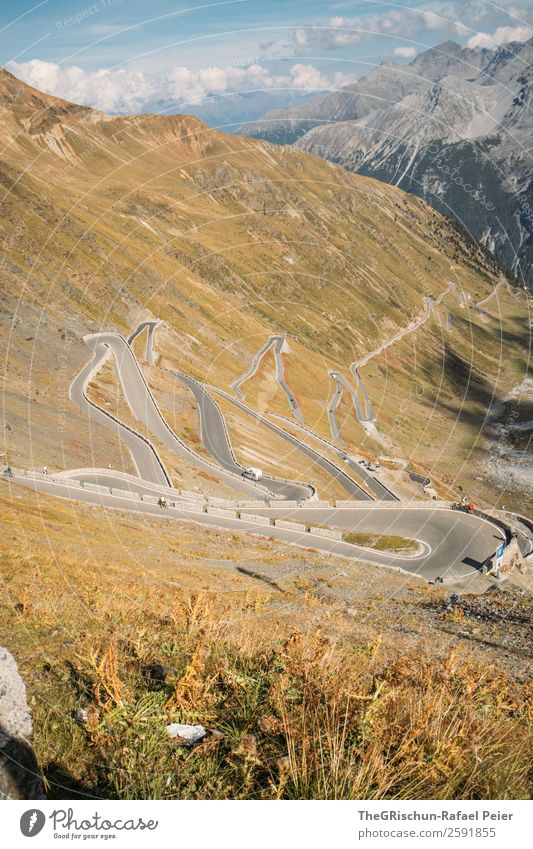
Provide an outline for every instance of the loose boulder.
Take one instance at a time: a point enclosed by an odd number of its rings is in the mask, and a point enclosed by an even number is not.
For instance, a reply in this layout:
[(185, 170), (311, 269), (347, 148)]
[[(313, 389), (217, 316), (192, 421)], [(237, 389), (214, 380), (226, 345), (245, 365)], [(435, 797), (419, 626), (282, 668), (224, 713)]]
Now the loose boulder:
[(14, 657), (4, 648), (0, 646), (0, 799), (40, 799), (44, 798), (41, 774), (30, 741), (32, 730), (32, 723), (27, 701), (25, 684), (20, 675)]

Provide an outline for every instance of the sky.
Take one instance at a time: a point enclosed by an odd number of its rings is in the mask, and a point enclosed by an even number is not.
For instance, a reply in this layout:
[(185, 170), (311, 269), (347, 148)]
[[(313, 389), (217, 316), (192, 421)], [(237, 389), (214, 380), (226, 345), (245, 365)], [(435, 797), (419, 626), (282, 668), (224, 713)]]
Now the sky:
[(49, 93), (117, 114), (152, 111), (175, 112), (236, 92), (256, 97), (263, 107), (265, 96), (281, 106), (283, 100), (340, 88), (362, 76), (378, 63), (387, 61), (408, 62), (421, 51), (450, 39), (477, 50), (515, 40), (524, 41), (533, 35), (533, 0), (504, 3), (451, 0), (397, 3), (368, 0), (340, 0), (328, 3), (309, 0), (227, 0), (220, 2), (142, 0), (0, 0), (0, 64), (25, 81)]

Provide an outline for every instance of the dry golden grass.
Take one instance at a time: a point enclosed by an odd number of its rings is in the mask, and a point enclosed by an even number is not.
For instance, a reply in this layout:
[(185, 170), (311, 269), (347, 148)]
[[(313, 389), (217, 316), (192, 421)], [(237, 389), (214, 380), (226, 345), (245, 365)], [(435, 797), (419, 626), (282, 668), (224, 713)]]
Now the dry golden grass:
[(361, 532), (348, 532), (341, 535), (344, 541), (353, 544), (384, 551), (392, 551), (396, 552), (401, 551), (416, 550), (419, 544), (414, 540), (395, 535), (387, 534), (372, 534)]
[[(0, 639), (16, 656), (28, 685), (35, 726), (35, 746), (53, 797), (80, 793), (119, 798), (439, 798), (516, 798), (527, 794), (528, 693), (519, 682), (525, 663), (521, 648), (505, 647), (505, 660), (516, 680), (499, 670), (505, 637), (492, 626), (445, 613), (439, 592), (398, 575), (253, 538), (63, 502), (14, 489), (11, 497), (0, 492), (2, 577)], [(423, 295), (439, 296), (451, 276), (474, 302), (489, 294), (499, 271), (423, 202), (304, 154), (218, 133), (187, 117), (106, 118), (50, 99), (29, 93), (3, 114), (3, 265), (6, 425), (6, 463), (58, 467), (131, 463), (114, 436), (98, 426), (92, 434), (67, 397), (70, 381), (89, 357), (81, 336), (102, 329), (124, 332), (149, 315), (162, 319), (156, 340), (163, 364), (225, 388), (248, 368), (251, 358), (271, 333), (287, 334), (291, 351), (285, 358), (287, 377), (298, 396), (308, 424), (329, 438), (324, 405), (332, 390), (326, 369), (348, 370), (348, 365), (421, 314)], [(436, 472), (443, 493), (465, 475), (469, 486), (481, 453), (480, 425), (493, 389), (500, 395), (523, 375), (528, 313), (504, 296), (487, 318), (461, 310), (450, 298), (455, 330), (443, 335), (435, 324), (365, 366), (363, 376), (383, 429), (407, 457)], [(205, 724), (223, 732), (190, 751), (166, 739), (164, 724), (174, 719)], [(249, 383), (250, 397), (270, 411), (286, 413), (286, 402), (265, 370)], [(347, 444), (373, 455), (378, 447), (365, 434), (344, 397), (339, 414)], [(477, 397), (456, 384), (458, 360), (475, 366)], [(148, 682), (143, 669), (154, 662), (170, 667), (166, 683)], [(196, 441), (191, 409), (176, 409), (176, 422)], [(101, 398), (122, 411), (113, 380), (100, 384)], [(165, 412), (172, 412), (172, 390), (153, 379)], [(55, 155), (50, 133), (60, 140), (69, 162)], [(250, 435), (235, 416), (236, 445)], [(2, 73), (0, 96), (19, 83)], [(79, 706), (89, 711), (83, 728), (72, 718)], [(177, 463), (175, 473), (181, 481), (196, 473)], [(266, 436), (263, 448), (268, 454), (284, 453)], [(453, 435), (442, 456), (437, 449), (443, 433)], [(219, 486), (198, 472), (202, 487)], [(445, 344), (453, 356), (442, 366)]]
[[(3, 593), (0, 602), (0, 641), (14, 653), (27, 684), (34, 723), (34, 744), (53, 799), (85, 795), (118, 798), (518, 798), (528, 795), (528, 742), (531, 702), (521, 671), (514, 680), (498, 665), (498, 655), (467, 652), (448, 630), (456, 625), (437, 612), (425, 629), (430, 606), (441, 604), (439, 591), (390, 572), (283, 546), (261, 539), (72, 503), (15, 488), (0, 495), (5, 530), (0, 542)], [(166, 737), (166, 722), (200, 723), (219, 732), (190, 751)], [(145, 672), (152, 663), (166, 666), (166, 681), (152, 681)], [(80, 725), (73, 718), (78, 707), (88, 711), (87, 723)], [(496, 645), (496, 633), (487, 630), (484, 638)]]
[[(112, 636), (76, 656), (69, 673), (91, 719), (83, 729), (70, 729), (72, 743), (80, 747), (79, 756), (68, 765), (90, 793), (121, 798), (370, 798), (523, 798), (529, 794), (527, 740), (530, 705), (524, 692), (501, 673), (482, 668), (454, 652), (442, 663), (416, 652), (386, 665), (378, 642), (360, 646), (336, 644), (318, 632), (269, 640), (267, 645), (240, 631), (238, 641), (228, 636), (224, 620), (229, 612), (214, 609), (211, 599), (200, 595), (189, 599), (158, 624), (156, 633), (144, 628), (134, 640), (120, 643)], [(166, 722), (203, 723), (213, 734), (190, 752), (165, 738)], [(170, 667), (165, 683), (147, 683), (141, 671), (156, 656)], [(58, 738), (47, 732), (37, 732), (43, 754), (51, 744), (57, 752)]]

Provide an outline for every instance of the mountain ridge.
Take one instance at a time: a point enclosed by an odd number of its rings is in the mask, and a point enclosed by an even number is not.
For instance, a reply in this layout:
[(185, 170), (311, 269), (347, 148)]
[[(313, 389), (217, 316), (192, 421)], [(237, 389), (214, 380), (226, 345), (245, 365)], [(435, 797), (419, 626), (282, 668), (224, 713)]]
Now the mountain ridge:
[[(357, 172), (397, 185), (423, 198), (441, 213), (454, 218), (471, 231), (473, 237), (490, 249), (522, 282), (530, 283), (533, 260), (533, 165), (527, 148), (533, 126), (530, 110), (533, 38), (524, 43), (513, 42), (494, 49), (471, 50), (449, 41), (422, 53), (405, 66), (387, 63), (376, 67), (360, 81), (336, 93), (306, 103), (304, 108), (271, 112), (242, 129), (251, 135), (283, 144), (292, 144)], [(472, 184), (473, 193), (470, 199), (457, 181), (458, 170), (463, 184)], [(449, 173), (456, 175), (456, 180), (446, 179)], [(435, 155), (441, 165), (435, 167)], [(480, 197), (489, 199), (480, 205)]]
[[(303, 416), (326, 439), (331, 437), (326, 410), (331, 393), (331, 370), (347, 375), (351, 364), (420, 318), (428, 299), (445, 299), (455, 330), (443, 340), (441, 324), (432, 319), (418, 336), (387, 350), (365, 367), (364, 383), (383, 432), (407, 457), (415, 440), (419, 463), (438, 464), (438, 474), (448, 474), (449, 460), (436, 449), (442, 428), (455, 428), (466, 446), (476, 440), (489, 397), (518, 382), (517, 372), (524, 367), (522, 313), (512, 297), (506, 307), (510, 328), (504, 364), (499, 363), (500, 323), (477, 312), (474, 305), (489, 296), (503, 276), (497, 263), (424, 202), (393, 186), (348, 171), (299, 149), (283, 148), (244, 136), (224, 135), (191, 116), (109, 116), (38, 95), (21, 85), (3, 124), (0, 180), (2, 187), (0, 228), (5, 400), (5, 452), (14, 467), (30, 467), (36, 462), (54, 468), (113, 467), (131, 472), (116, 436), (94, 425), (94, 438), (81, 412), (68, 402), (70, 383), (88, 357), (82, 337), (103, 329), (127, 336), (141, 321), (159, 319), (163, 364), (205, 382), (229, 389), (272, 333), (288, 339), (286, 372)], [(287, 414), (286, 399), (267, 375), (259, 374), (249, 402), (266, 413)], [(343, 440), (373, 453), (380, 449), (343, 400), (339, 409)], [(177, 486), (206, 486), (196, 470), (161, 453)], [(233, 421), (232, 442), (238, 452), (258, 438), (254, 453), (265, 453), (269, 437), (257, 437), (244, 422)], [(492, 387), (465, 402), (462, 393), (476, 390), (477, 380), (455, 388), (454, 364), (470, 360), (480, 385)], [(105, 369), (93, 390), (98, 403), (118, 408), (113, 372)], [(157, 370), (160, 408), (173, 417), (175, 386), (164, 370)], [(273, 475), (287, 477), (284, 456), (275, 444), (267, 457)], [(405, 426), (397, 428), (398, 393), (404, 395)], [(189, 410), (179, 422), (195, 434), (195, 420)], [(291, 475), (304, 480), (309, 470), (295, 465)], [(445, 398), (440, 392), (442, 381), (433, 377), (444, 369)], [(418, 423), (421, 417), (429, 422), (422, 438)], [(463, 409), (470, 415), (456, 425)], [(180, 398), (180, 409), (188, 411), (185, 398)]]

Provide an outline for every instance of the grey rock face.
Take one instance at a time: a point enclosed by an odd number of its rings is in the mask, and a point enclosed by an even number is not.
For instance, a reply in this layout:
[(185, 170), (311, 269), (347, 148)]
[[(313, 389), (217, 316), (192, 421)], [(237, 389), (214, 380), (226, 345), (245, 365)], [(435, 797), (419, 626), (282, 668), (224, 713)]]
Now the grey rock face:
[(32, 730), (32, 724), (26, 696), (26, 687), (18, 671), (17, 665), (11, 654), (4, 648), (0, 646), (0, 799), (34, 799), (43, 798), (42, 783), (37, 761), (29, 740)]
[[(0, 721), (2, 729), (2, 735), (16, 738), (29, 739), (32, 732), (32, 724), (27, 702), (25, 685), (19, 674), (17, 665), (11, 654), (4, 648), (0, 646)], [(2, 744), (2, 737), (0, 737), (0, 747)]]
[(440, 212), (461, 224), (524, 283), (533, 284), (533, 161), (529, 152), (533, 128), (532, 93), (533, 65), (533, 38), (525, 43), (513, 42), (493, 50), (468, 50), (450, 41), (422, 53), (407, 65), (387, 63), (376, 68), (358, 82), (335, 93), (308, 101), (300, 107), (268, 113), (245, 129), (254, 136), (280, 143), (292, 143), (307, 151), (420, 196)]

